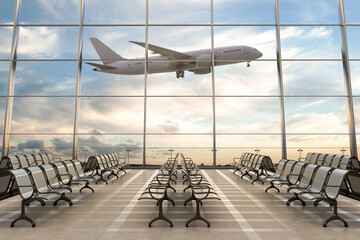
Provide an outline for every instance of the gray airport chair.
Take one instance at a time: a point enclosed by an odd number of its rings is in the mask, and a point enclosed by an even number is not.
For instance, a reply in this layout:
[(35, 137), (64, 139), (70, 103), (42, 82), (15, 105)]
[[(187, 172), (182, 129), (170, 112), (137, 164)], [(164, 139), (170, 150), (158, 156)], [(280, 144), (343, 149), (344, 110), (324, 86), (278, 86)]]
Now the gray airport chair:
[(351, 158), (351, 156), (343, 156), (340, 161), (339, 166), (338, 168), (343, 169), (347, 169), (348, 166)]
[(293, 167), (296, 162), (292, 160), (288, 160), (283, 170), (279, 176), (272, 177), (270, 182), (270, 186), (269, 187), (265, 189), (265, 193), (266, 192), (270, 189), (275, 188), (279, 193), (280, 191), (280, 189), (279, 188), (275, 186), (276, 182), (280, 180), (286, 180), (287, 174), (288, 176), (291, 172)]
[(20, 216), (13, 221), (10, 225), (10, 227), (14, 227), (16, 222), (20, 220), (24, 220), (28, 222), (34, 227), (36, 226), (35, 221), (34, 221), (26, 215), (25, 209), (28, 204), (34, 201), (39, 201), (43, 207), (44, 204), (45, 206), (44, 198), (38, 197), (36, 194), (36, 190), (32, 183), (28, 174), (24, 169), (17, 169), (13, 170), (10, 170), (11, 174), (14, 176), (17, 186), (19, 190), (20, 197), (22, 198), (21, 205), (21, 211)]
[(321, 193), (329, 172), (332, 168), (328, 167), (320, 166), (316, 172), (311, 184), (309, 188), (303, 190), (295, 189), (294, 190), (294, 196), (287, 201), (286, 204), (288, 207), (293, 201), (298, 200), (301, 202), (303, 206), (306, 206), (306, 204), (300, 197), (300, 195), (305, 194), (317, 194)]
[(323, 164), (321, 165), (326, 166), (330, 167), (332, 162), (332, 159), (336, 156), (333, 154), (328, 154), (325, 158)]
[(334, 168), (338, 168), (342, 157), (344, 155), (335, 155), (331, 163), (330, 167)]
[(309, 165), (306, 165), (304, 170), (302, 174), (299, 175), (300, 179), (297, 183), (293, 185), (288, 187), (287, 192), (289, 192), (294, 189), (307, 189), (310, 185), (316, 171), (320, 166), (312, 164), (307, 164)]

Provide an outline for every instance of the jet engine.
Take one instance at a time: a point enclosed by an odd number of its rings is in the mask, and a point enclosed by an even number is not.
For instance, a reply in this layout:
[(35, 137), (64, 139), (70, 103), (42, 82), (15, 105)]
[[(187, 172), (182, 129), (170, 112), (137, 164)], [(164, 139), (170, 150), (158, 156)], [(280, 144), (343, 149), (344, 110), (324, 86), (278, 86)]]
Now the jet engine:
[(211, 67), (211, 54), (203, 54), (195, 58), (196, 64), (196, 68), (204, 68)]

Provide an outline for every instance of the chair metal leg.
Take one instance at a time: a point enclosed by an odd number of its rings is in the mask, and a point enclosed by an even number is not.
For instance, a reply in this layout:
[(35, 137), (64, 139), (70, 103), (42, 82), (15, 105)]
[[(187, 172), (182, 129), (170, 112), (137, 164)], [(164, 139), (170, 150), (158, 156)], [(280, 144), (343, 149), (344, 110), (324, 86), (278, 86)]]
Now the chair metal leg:
[(121, 171), (125, 172), (123, 173), (126, 174), (126, 171), (122, 168), (120, 168), (117, 172), (117, 174)]
[(269, 187), (265, 189), (266, 194), (268, 190), (274, 188), (278, 191), (278, 194), (280, 192), (279, 188), (277, 188), (271, 181), (270, 185), (271, 184)]
[(337, 220), (339, 220), (343, 222), (344, 226), (344, 227), (348, 227), (348, 223), (342, 218), (338, 215), (337, 206), (337, 201), (335, 200), (330, 203), (332, 203), (334, 207), (334, 211), (332, 216), (323, 222), (323, 227), (327, 227), (327, 224), (332, 221)]
[(200, 200), (196, 200), (196, 212), (194, 216), (190, 219), (187, 221), (185, 226), (188, 227), (190, 223), (196, 220), (200, 220), (206, 223), (208, 228), (209, 226), (210, 228), (210, 223), (204, 218), (200, 215)]
[(162, 204), (163, 200), (159, 200), (157, 205), (159, 206), (159, 212), (157, 217), (156, 217), (150, 221), (148, 226), (151, 227), (152, 223), (154, 223), (154, 222), (159, 220), (163, 220), (169, 223), (171, 228), (172, 226), (173, 228), (173, 223), (167, 218), (163, 215), (163, 211)]
[(294, 196), (287, 201), (286, 204), (288, 207), (290, 204), (290, 203), (296, 200), (299, 200), (302, 204), (302, 206), (306, 206), (306, 204), (300, 197), (299, 199), (299, 195), (296, 193), (294, 193)]
[(73, 204), (73, 203), (70, 199), (65, 196), (65, 193), (61, 193), (61, 194), (60, 198), (56, 200), (53, 204), (53, 206), (57, 206), (58, 201), (63, 200), (67, 202), (68, 202), (69, 206), (72, 206)]
[(25, 212), (25, 206), (27, 203), (29, 199), (23, 199), (21, 203), (21, 213), (19, 217), (13, 221), (12, 222), (10, 225), (10, 227), (14, 227), (16, 222), (20, 220), (24, 220), (28, 222), (33, 226), (31, 227), (35, 227), (36, 226), (35, 221), (34, 221), (27, 216)]
[(252, 179), (252, 177), (249, 173), (249, 171), (247, 171), (242, 175), (241, 176), (242, 179), (244, 176), (249, 176), (250, 179)]
[(107, 185), (108, 183), (103, 177), (103, 172), (100, 176), (100, 180), (99, 178), (95, 183), (96, 184), (101, 181), (104, 181)]
[(89, 182), (86, 182), (85, 186), (80, 189), (79, 192), (81, 193), (83, 189), (87, 188), (90, 189), (94, 194), (94, 189), (93, 188), (89, 186)]
[(116, 175), (114, 171), (110, 171), (112, 172), (109, 174), (107, 178), (108, 178), (109, 180), (110, 176), (114, 176), (118, 179), (119, 178), (117, 174)]

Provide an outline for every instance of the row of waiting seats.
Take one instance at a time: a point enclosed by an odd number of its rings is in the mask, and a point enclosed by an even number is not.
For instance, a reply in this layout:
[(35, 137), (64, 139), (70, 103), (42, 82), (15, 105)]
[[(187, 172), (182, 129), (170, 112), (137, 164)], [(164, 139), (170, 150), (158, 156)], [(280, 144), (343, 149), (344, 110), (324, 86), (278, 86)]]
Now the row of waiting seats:
[(192, 221), (199, 220), (204, 221), (207, 225), (207, 227), (210, 227), (210, 223), (205, 218), (201, 216), (200, 211), (200, 205), (203, 206), (203, 200), (210, 199), (221, 200), (218, 195), (212, 187), (208, 180), (206, 178), (201, 172), (197, 165), (193, 162), (191, 158), (185, 158), (183, 154), (181, 154), (182, 172), (182, 178), (184, 179), (183, 184), (187, 183), (189, 185), (184, 189), (184, 193), (187, 189), (191, 189), (191, 195), (186, 201), (185, 199), (184, 205), (186, 206), (189, 201), (195, 201), (196, 203), (195, 215), (186, 222), (186, 226), (187, 228)]
[(272, 177), (267, 178), (270, 182), (270, 186), (265, 191), (265, 192), (273, 188), (280, 192), (278, 186), (282, 186), (287, 188), (287, 192), (292, 192), (295, 194), (285, 203), (288, 207), (293, 201), (297, 200), (301, 202), (303, 206), (306, 206), (305, 201), (300, 197), (306, 194), (310, 195), (310, 199), (314, 201), (314, 205), (317, 206), (322, 201), (328, 202), (334, 208), (333, 215), (322, 223), (325, 228), (328, 223), (334, 220), (339, 220), (343, 222), (345, 227), (348, 227), (348, 223), (338, 215), (337, 204), (337, 199), (342, 187), (349, 187), (345, 181), (347, 176), (351, 171), (351, 170), (318, 165), (308, 163), (282, 159), (279, 163), (275, 173)]
[(21, 154), (9, 156), (5, 156), (1, 158), (0, 165), (0, 171), (4, 170), (13, 169), (23, 168), (45, 164), (54, 163), (57, 161), (61, 161), (61, 158), (55, 158), (52, 153), (46, 152), (42, 153), (32, 154), (24, 154), (26, 155)]
[(346, 169), (360, 169), (358, 160), (357, 158), (353, 156), (341, 155), (331, 154), (321, 153), (317, 153), (309, 152), (306, 156), (304, 162), (306, 163), (324, 166), (335, 168)]
[(31, 203), (36, 201), (41, 203), (44, 207), (48, 195), (53, 194), (59, 197), (52, 203), (55, 207), (60, 200), (66, 201), (70, 206), (74, 203), (66, 196), (66, 192), (72, 192), (72, 188), (73, 188), (85, 183), (85, 185), (78, 191), (82, 192), (83, 189), (87, 188), (94, 192), (94, 189), (89, 186), (89, 182), (94, 178), (86, 175), (79, 160), (75, 159), (73, 160), (69, 160), (21, 168), (9, 170), (6, 171), (12, 175), (9, 188), (15, 187), (17, 188), (22, 199), (21, 204), (21, 213), (19, 217), (12, 222), (10, 226), (14, 227), (16, 222), (20, 220), (28, 221), (34, 227), (36, 226), (35, 221), (30, 218), (26, 215), (25, 208), (27, 206)]
[(126, 162), (126, 158), (119, 158), (117, 154), (118, 153), (108, 153), (106, 154), (95, 155), (90, 157), (89, 157), (84, 170), (87, 172), (92, 171), (91, 175), (101, 177), (94, 183), (96, 184), (101, 181), (106, 182), (104, 183), (108, 184), (107, 180), (104, 177), (106, 173), (111, 173), (107, 176), (108, 180), (111, 176), (113, 176), (117, 178), (119, 177), (119, 172), (122, 171), (126, 174), (124, 167), (129, 164)]
[[(348, 181), (349, 177), (356, 175), (360, 175), (357, 171), (353, 170), (358, 164), (357, 158), (349, 156), (329, 154), (319, 153), (308, 153), (304, 162), (282, 159), (277, 165), (277, 167), (272, 176), (266, 176), (269, 174), (263, 174), (262, 180), (269, 181), (270, 185), (264, 190), (267, 192), (271, 189), (275, 189), (280, 192), (279, 186), (286, 188), (288, 192), (293, 192), (294, 194), (285, 204), (289, 206), (293, 201), (298, 200), (305, 206), (306, 204), (302, 197), (307, 194), (313, 201), (316, 207), (321, 201), (327, 202), (335, 208), (332, 216), (323, 222), (323, 226), (326, 227), (328, 223), (334, 220), (339, 220), (343, 222), (345, 227), (348, 227), (348, 223), (339, 216), (337, 208), (337, 199), (342, 189), (346, 189), (346, 192), (352, 192), (354, 182)], [(258, 178), (258, 174), (255, 170), (257, 165), (259, 165), (258, 160), (262, 158), (257, 154), (243, 153), (236, 163), (234, 159), (235, 172), (240, 171), (242, 175), (251, 177), (250, 173), (254, 172)]]
[[(268, 156), (257, 154), (252, 153), (244, 152), (241, 156), (240, 158), (235, 158), (233, 159), (234, 163), (232, 165), (236, 167), (236, 168), (233, 173), (235, 174), (238, 170), (241, 174), (241, 178), (248, 176), (251, 180), (253, 176), (249, 174), (252, 172), (255, 174), (255, 178), (252, 182), (252, 184), (258, 181), (264, 184), (263, 180), (259, 177), (264, 176), (268, 176), (267, 171), (269, 171), (273, 172), (275, 169), (272, 161), (270, 157)], [(238, 160), (238, 162), (235, 161)]]
[(171, 186), (171, 182), (176, 184), (177, 173), (178, 153), (175, 158), (170, 158), (160, 167), (158, 175), (157, 173), (145, 189), (138, 200), (150, 199), (151, 200), (156, 200), (156, 204), (159, 209), (158, 216), (154, 218), (149, 222), (148, 226), (151, 227), (152, 223), (159, 220), (163, 220), (169, 223), (170, 227), (174, 227), (172, 221), (168, 218), (164, 216), (163, 211), (163, 201), (170, 201), (175, 207), (175, 203), (168, 195), (168, 189), (172, 189), (175, 193), (177, 191)]

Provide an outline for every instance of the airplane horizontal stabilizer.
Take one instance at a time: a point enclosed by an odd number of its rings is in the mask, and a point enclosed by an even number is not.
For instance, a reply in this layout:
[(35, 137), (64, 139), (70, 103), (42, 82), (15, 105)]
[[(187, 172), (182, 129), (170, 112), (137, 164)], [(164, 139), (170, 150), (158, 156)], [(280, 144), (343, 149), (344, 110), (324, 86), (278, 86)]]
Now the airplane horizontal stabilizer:
[[(191, 58), (191, 56), (183, 53), (168, 49), (157, 46), (150, 44), (148, 44), (148, 49), (152, 51), (157, 54), (159, 54), (164, 57), (166, 57), (170, 60), (178, 60), (187, 59)], [(145, 43), (141, 42), (132, 41), (128, 41), (130, 42), (138, 45), (145, 48)]]
[(116, 67), (109, 66), (107, 65), (98, 64), (89, 62), (85, 62), (85, 63), (95, 67), (97, 68), (104, 69), (115, 69)]
[(100, 58), (104, 64), (112, 63), (114, 62), (121, 61), (125, 61), (128, 59), (123, 58), (99, 40), (96, 38), (90, 38), (90, 40)]

